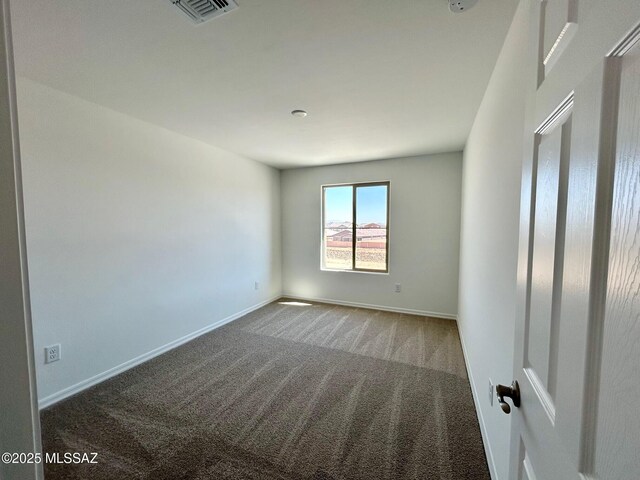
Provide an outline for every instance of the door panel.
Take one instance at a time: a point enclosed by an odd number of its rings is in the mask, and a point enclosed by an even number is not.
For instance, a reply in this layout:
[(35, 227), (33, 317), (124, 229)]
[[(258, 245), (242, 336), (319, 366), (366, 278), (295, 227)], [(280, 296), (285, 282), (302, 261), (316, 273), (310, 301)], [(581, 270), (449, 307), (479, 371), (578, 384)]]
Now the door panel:
[(618, 76), (617, 59), (608, 59), (595, 69), (576, 90), (573, 120), (571, 165), (569, 171), (562, 293), (558, 339), (558, 380), (556, 393), (557, 405), (557, 431), (562, 445), (574, 466), (584, 464), (582, 449), (586, 446), (582, 440), (585, 423), (589, 425), (591, 413), (585, 419), (585, 406), (597, 388), (597, 380), (590, 367), (587, 359), (595, 357), (600, 335), (601, 316), (594, 296), (602, 297), (605, 275), (602, 261), (594, 261), (596, 255), (606, 251), (613, 160), (613, 131), (605, 126), (612, 124), (617, 106), (617, 91), (615, 87)]
[(598, 414), (595, 470), (599, 478), (623, 479), (630, 478), (630, 472), (640, 473), (640, 456), (637, 449), (637, 440), (640, 430), (640, 382), (638, 377), (640, 353), (640, 45), (636, 44), (634, 48), (621, 58), (620, 71), (620, 101), (616, 142), (616, 160), (613, 193), (607, 293), (604, 322), (604, 336), (602, 352), (600, 399)]
[[(530, 374), (536, 376), (539, 387), (543, 389), (546, 400), (552, 399), (555, 391), (557, 363), (560, 281), (562, 277), (562, 251), (564, 243), (564, 223), (566, 207), (567, 174), (570, 149), (571, 113), (564, 113), (561, 118), (554, 121), (543, 134), (538, 134), (537, 165), (536, 199), (532, 202), (535, 206), (531, 291), (531, 300), (527, 325), (527, 361)], [(556, 410), (550, 402), (551, 412)]]
[(557, 427), (557, 395), (561, 322), (560, 314), (564, 260), (568, 188), (571, 163), (574, 98), (572, 93), (552, 112), (534, 134), (536, 138), (533, 156), (531, 199), (532, 211), (530, 229), (528, 300), (526, 308), (523, 355), (518, 369), (523, 375), (517, 376), (521, 384), (522, 405), (519, 412), (522, 425), (521, 438), (523, 455), (520, 470), (522, 478), (561, 478), (569, 480), (574, 477), (571, 463), (566, 456), (553, 454), (563, 449)]
[(522, 475), (523, 480), (536, 480), (536, 477), (537, 478), (535, 474), (532, 466), (529, 457), (525, 455), (525, 457), (523, 461), (523, 477)]
[[(637, 435), (640, 430), (640, 384), (636, 375), (640, 359), (640, 41), (640, 26), (569, 92), (564, 92), (566, 99), (551, 112), (536, 112), (535, 118), (548, 118), (530, 134), (532, 148), (524, 163), (521, 259), (519, 275), (522, 328), (516, 328), (515, 375), (520, 384), (522, 400), (512, 427), (512, 450), (520, 453), (512, 462), (511, 478), (550, 480), (633, 479), (640, 470)], [(550, 14), (538, 6), (539, 16)]]
[(535, 187), (531, 189), (534, 212), (532, 216), (528, 315), (525, 319), (525, 350), (522, 365), (522, 383), (521, 436), (530, 466), (543, 479), (578, 479), (580, 474), (592, 473), (592, 432), (596, 417), (592, 402), (597, 396), (598, 376), (594, 369), (598, 362), (602, 320), (599, 297), (602, 301), (606, 276), (605, 264), (598, 260), (598, 253), (607, 250), (612, 183), (614, 132), (611, 127), (618, 106), (617, 85), (619, 60), (606, 59), (587, 77), (538, 130), (538, 147), (534, 155)]
[(520, 455), (518, 475), (517, 480), (536, 480), (537, 478), (529, 457), (523, 446), (522, 442), (520, 445)]
[(578, 0), (553, 0), (551, 1), (545, 1), (543, 7), (543, 19), (544, 25), (542, 59), (544, 67), (545, 75), (548, 75), (572, 39), (576, 32), (578, 24)]

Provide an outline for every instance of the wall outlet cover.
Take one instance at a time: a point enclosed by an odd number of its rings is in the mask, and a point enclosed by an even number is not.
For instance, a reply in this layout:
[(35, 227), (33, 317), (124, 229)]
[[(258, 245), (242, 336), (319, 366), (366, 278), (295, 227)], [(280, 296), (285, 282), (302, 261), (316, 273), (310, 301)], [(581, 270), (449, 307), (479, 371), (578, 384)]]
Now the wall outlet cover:
[(46, 347), (45, 348), (45, 363), (48, 364), (60, 360), (61, 356), (61, 344), (56, 344)]
[(400, 293), (401, 291), (401, 284), (397, 283), (395, 285), (395, 291), (396, 293)]

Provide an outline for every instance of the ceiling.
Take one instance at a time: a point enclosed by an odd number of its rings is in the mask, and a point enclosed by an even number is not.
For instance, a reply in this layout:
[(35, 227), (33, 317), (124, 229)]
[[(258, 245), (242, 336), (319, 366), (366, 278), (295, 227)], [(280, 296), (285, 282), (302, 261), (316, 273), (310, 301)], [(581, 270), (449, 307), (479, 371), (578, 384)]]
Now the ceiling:
[[(19, 75), (104, 106), (279, 168), (342, 163), (459, 150), (463, 148), (516, 7), (515, 0), (480, 0), (475, 8), (463, 14), (450, 14), (445, 0), (237, 0), (241, 8), (197, 26), (167, 0), (31, 0), (12, 2), (16, 70)], [(307, 118), (293, 117), (290, 112), (295, 109), (308, 110)]]

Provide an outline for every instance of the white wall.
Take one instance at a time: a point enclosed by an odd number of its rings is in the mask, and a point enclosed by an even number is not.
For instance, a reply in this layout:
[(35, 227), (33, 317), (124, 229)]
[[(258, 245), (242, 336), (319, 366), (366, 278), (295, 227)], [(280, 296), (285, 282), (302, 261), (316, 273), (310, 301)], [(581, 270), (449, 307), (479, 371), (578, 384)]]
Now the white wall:
[[(46, 403), (72, 390), (74, 386), (155, 349), (280, 294), (281, 286), (279, 171), (23, 79), (18, 79), (18, 101), (24, 174), (25, 208), (39, 398)], [(62, 361), (44, 366), (43, 347), (54, 343), (62, 344)], [(254, 290), (254, 281), (260, 282), (260, 290)]]
[[(287, 170), (282, 172), (283, 276), (283, 294), (310, 299), (321, 299), (371, 305), (454, 317), (457, 311), (458, 268), (461, 189), (461, 152), (351, 164)], [(389, 274), (320, 271), (321, 212), (321, 186), (325, 184), (390, 180), (390, 241)], [(396, 282), (402, 285), (401, 293), (394, 292)]]
[(503, 414), (496, 402), (491, 408), (488, 392), (489, 378), (495, 383), (510, 384), (513, 378), (513, 356), (516, 307), (516, 281), (519, 229), (520, 191), (525, 112), (525, 96), (528, 50), (528, 2), (523, 2), (518, 9), (476, 118), (464, 152), (462, 220), (460, 263), (459, 327), (465, 348), (466, 358), (477, 405), (493, 478), (507, 479), (509, 464), (510, 417)]

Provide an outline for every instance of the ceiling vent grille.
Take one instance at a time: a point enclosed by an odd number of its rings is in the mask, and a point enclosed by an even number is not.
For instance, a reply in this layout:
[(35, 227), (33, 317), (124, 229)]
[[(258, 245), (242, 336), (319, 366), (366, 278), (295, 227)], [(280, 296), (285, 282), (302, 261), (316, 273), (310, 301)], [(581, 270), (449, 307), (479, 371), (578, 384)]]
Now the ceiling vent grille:
[(201, 23), (222, 15), (239, 7), (235, 0), (171, 0), (171, 3), (177, 7), (196, 23)]

